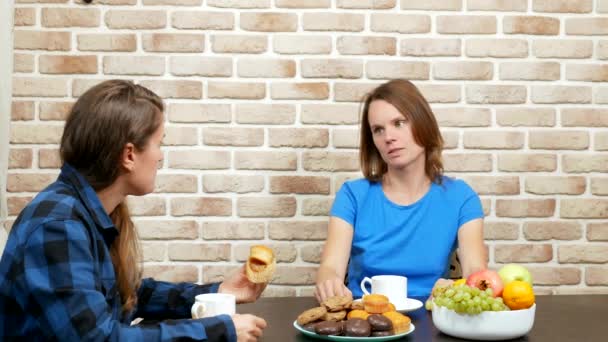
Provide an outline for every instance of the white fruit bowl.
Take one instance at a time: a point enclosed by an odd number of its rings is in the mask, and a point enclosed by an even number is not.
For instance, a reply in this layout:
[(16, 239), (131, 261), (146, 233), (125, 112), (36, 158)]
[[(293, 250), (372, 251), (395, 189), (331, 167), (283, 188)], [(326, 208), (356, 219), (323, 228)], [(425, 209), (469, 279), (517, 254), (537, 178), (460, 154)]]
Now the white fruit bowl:
[(468, 339), (479, 340), (503, 340), (516, 338), (525, 335), (531, 330), (534, 323), (536, 304), (531, 307), (523, 310), (501, 311), (496, 312), (490, 311), (483, 312), (477, 315), (460, 314), (441, 306), (435, 305), (432, 312), (433, 323), (439, 331), (451, 336)]

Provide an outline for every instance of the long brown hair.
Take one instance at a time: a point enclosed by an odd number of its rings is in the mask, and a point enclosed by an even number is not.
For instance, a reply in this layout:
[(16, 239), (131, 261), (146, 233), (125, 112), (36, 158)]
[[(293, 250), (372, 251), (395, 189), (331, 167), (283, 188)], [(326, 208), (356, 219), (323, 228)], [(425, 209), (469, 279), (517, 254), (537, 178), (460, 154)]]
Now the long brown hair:
[[(68, 163), (82, 174), (94, 190), (98, 191), (111, 185), (121, 173), (120, 160), (125, 145), (130, 142), (140, 151), (145, 149), (151, 136), (161, 125), (164, 108), (161, 98), (148, 89), (128, 81), (118, 80), (108, 80), (89, 89), (76, 101), (66, 121), (60, 147), (61, 161)], [(137, 233), (124, 200), (109, 215), (120, 234), (113, 243), (110, 250), (122, 303), (123, 311), (131, 310), (136, 304), (137, 298), (136, 294), (141, 282), (141, 251)]]
[(374, 143), (370, 125), (368, 120), (370, 103), (376, 100), (384, 100), (392, 105), (405, 117), (411, 122), (413, 136), (416, 143), (425, 149), (425, 173), (431, 181), (440, 184), (443, 171), (443, 166), (441, 156), (443, 141), (436, 119), (428, 103), (416, 87), (409, 81), (401, 79), (395, 79), (378, 86), (364, 97), (362, 115), (360, 126), (360, 147), (359, 154), (362, 171), (365, 177), (371, 181), (380, 181), (387, 170), (387, 164), (382, 158)]

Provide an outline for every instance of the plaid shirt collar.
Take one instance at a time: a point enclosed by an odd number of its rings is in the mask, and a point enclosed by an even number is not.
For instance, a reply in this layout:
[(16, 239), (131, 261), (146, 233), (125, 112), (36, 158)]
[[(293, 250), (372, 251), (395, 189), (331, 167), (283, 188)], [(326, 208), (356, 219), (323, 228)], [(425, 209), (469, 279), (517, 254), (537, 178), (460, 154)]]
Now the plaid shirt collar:
[(109, 248), (119, 232), (106, 212), (97, 194), (84, 177), (84, 176), (68, 163), (63, 164), (58, 180), (72, 186), (75, 190), (91, 216), (97, 227), (103, 236), (106, 244)]

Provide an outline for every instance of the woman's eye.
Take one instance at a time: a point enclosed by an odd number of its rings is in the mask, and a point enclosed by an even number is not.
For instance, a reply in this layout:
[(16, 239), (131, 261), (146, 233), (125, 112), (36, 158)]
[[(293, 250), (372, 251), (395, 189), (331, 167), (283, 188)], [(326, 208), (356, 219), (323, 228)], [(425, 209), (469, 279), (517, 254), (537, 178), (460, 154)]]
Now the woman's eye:
[(395, 126), (398, 127), (402, 127), (406, 125), (407, 121), (405, 120), (398, 120), (397, 122), (396, 120)]
[(374, 128), (373, 131), (374, 134), (378, 134), (382, 132), (382, 128)]

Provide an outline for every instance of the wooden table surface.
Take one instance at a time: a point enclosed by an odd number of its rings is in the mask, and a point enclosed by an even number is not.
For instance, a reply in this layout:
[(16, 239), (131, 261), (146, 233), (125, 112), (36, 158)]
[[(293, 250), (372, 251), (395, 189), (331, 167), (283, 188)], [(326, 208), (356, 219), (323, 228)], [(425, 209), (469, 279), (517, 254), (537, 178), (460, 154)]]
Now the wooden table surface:
[[(576, 341), (583, 342), (608, 341), (608, 295), (548, 295), (536, 297), (537, 308), (534, 325), (530, 333), (526, 336), (510, 341), (526, 341), (537, 342), (541, 341), (562, 342)], [(264, 318), (268, 324), (261, 341), (268, 342), (283, 342), (292, 341), (303, 342), (322, 341), (305, 336), (293, 327), (293, 322), (300, 313), (307, 309), (319, 305), (313, 297), (294, 297), (292, 298), (262, 298), (254, 303), (237, 305), (237, 312), (254, 314)], [(443, 334), (436, 329), (432, 322), (431, 314), (423, 308), (407, 313), (415, 326), (415, 331), (404, 338), (395, 341), (464, 341)]]

